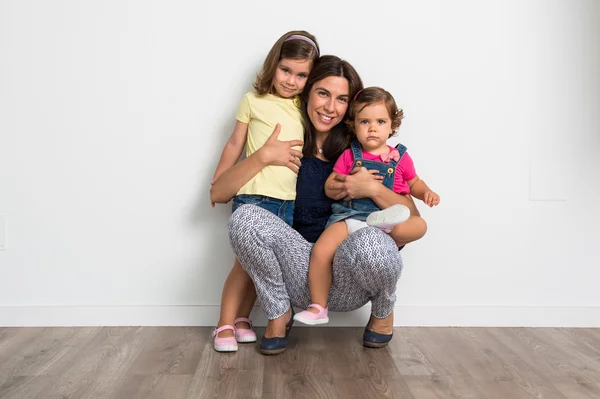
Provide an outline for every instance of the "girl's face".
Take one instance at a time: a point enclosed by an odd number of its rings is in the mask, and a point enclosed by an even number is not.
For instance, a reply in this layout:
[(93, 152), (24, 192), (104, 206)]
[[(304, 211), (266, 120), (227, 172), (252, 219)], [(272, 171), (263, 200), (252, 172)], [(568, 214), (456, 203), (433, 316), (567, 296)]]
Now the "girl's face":
[(334, 76), (329, 76), (319, 81), (315, 82), (310, 91), (307, 102), (307, 113), (316, 131), (324, 133), (329, 131), (343, 120), (349, 103), (349, 84), (346, 78)]
[(354, 121), (354, 128), (358, 141), (361, 143), (363, 150), (375, 154), (380, 154), (388, 152), (387, 141), (392, 133), (391, 120), (389, 113), (384, 103), (378, 103), (369, 105), (356, 114)]
[(301, 93), (305, 85), (312, 66), (312, 60), (298, 60), (286, 58), (282, 58), (278, 63), (272, 83), (274, 89), (277, 95), (283, 98), (291, 98)]

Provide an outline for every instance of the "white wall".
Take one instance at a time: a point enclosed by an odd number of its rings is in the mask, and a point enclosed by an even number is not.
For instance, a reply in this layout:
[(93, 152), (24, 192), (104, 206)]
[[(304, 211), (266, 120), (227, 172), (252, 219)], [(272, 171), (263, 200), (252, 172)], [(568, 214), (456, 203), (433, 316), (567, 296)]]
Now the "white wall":
[[(368, 85), (381, 85), (393, 93), (407, 115), (398, 139), (409, 147), (420, 175), (442, 196), (441, 206), (432, 210), (421, 207), (430, 227), (427, 237), (403, 250), (406, 269), (398, 287), (396, 325), (545, 325), (600, 326), (600, 254), (592, 249), (599, 244), (600, 142), (600, 3), (594, 0), (367, 2), (282, 3), (278, 2), (116, 1), (90, 2), (0, 0), (0, 212), (6, 224), (5, 249), (0, 251), (0, 325), (169, 324), (215, 325), (222, 284), (233, 260), (225, 228), (230, 206), (209, 207), (208, 186), (221, 149), (233, 126), (236, 104), (251, 83), (272, 43), (288, 29), (306, 29), (317, 36), (324, 54), (336, 54), (352, 62)], [(333, 317), (338, 325), (362, 325), (369, 309)]]

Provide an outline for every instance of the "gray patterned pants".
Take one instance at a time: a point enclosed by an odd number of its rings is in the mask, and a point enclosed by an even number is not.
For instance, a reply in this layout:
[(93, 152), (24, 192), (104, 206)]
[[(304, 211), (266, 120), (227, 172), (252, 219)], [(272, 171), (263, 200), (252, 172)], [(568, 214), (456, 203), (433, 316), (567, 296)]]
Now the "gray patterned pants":
[[(283, 315), (289, 308), (290, 304), (305, 309), (310, 303), (310, 294), (308, 280), (309, 262), (312, 244), (308, 242), (296, 231), (272, 213), (253, 205), (243, 205), (232, 214), (229, 223), (229, 234), (233, 250), (254, 283), (258, 296), (268, 319), (273, 320)], [(386, 318), (394, 310), (396, 285), (403, 267), (401, 256), (392, 238), (377, 228), (368, 227), (355, 232), (343, 241), (336, 251), (333, 264), (333, 283), (330, 291), (328, 306), (331, 311), (348, 311), (358, 309), (371, 300), (373, 317)]]

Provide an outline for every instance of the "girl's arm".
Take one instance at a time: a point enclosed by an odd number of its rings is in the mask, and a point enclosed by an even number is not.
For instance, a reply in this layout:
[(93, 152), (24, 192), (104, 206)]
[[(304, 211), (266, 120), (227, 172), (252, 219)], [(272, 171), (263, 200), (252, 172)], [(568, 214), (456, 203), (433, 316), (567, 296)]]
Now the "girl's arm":
[(247, 136), (248, 124), (236, 120), (236, 123), (233, 132), (227, 142), (222, 152), (220, 160), (216, 168), (211, 184), (213, 184), (220, 175), (226, 170), (232, 167), (240, 157), (245, 145)]
[(407, 182), (410, 188), (410, 194), (414, 197), (421, 200), (426, 204), (431, 207), (438, 205), (440, 201), (439, 195), (431, 190), (424, 181), (420, 179), (418, 175), (412, 179)]
[(299, 159), (303, 157), (301, 151), (291, 148), (297, 146), (302, 146), (303, 142), (299, 140), (283, 141), (279, 141), (278, 137), (281, 125), (277, 124), (273, 133), (264, 145), (250, 156), (226, 170), (219, 176), (216, 179), (212, 185), (210, 192), (211, 203), (226, 203), (230, 201), (240, 189), (245, 184), (249, 181), (266, 166), (271, 165), (286, 166), (296, 173), (301, 164)]

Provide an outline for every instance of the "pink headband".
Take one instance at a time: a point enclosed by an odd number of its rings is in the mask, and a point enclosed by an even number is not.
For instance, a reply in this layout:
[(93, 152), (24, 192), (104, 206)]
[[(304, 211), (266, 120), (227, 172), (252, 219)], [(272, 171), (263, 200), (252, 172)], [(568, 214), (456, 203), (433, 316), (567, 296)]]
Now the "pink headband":
[(360, 93), (360, 91), (361, 93), (363, 89), (362, 89), (358, 91), (355, 95), (353, 99), (353, 101), (356, 100), (356, 99)]
[(302, 35), (291, 35), (291, 36), (285, 39), (284, 42), (286, 42), (292, 40), (302, 40), (308, 43), (313, 46), (317, 53), (317, 57), (319, 54), (319, 49), (318, 49), (316, 44), (314, 41), (307, 37)]

